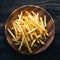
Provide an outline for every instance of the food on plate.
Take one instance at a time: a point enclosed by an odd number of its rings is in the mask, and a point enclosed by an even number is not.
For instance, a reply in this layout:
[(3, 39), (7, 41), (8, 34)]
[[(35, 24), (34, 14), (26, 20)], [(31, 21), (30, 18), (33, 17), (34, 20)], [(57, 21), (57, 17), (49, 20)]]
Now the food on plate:
[(11, 28), (7, 28), (7, 32), (8, 31), (12, 38), (12, 40), (16, 46), (20, 46), (18, 48), (19, 52), (22, 48), (23, 47), (25, 47), (29, 49), (27, 50), (31, 53), (32, 53), (32, 49), (33, 47), (37, 47), (39, 43), (40, 44), (44, 45), (45, 44), (44, 39), (45, 41), (48, 35), (48, 32), (46, 28), (46, 15), (43, 16), (45, 17), (39, 17), (39, 13), (35, 13), (34, 11), (28, 12), (30, 11), (21, 11), (21, 12), (18, 16), (18, 18), (12, 21), (10, 21), (12, 25), (12, 27)]

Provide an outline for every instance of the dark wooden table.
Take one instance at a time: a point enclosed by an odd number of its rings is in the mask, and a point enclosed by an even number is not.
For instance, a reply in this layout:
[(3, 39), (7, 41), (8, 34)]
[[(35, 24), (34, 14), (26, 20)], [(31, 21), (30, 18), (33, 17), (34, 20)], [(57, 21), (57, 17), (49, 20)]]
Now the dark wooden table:
[(36, 55), (31, 56), (23, 55), (22, 55), (18, 53), (10, 47), (11, 46), (7, 43), (4, 31), (4, 27), (0, 27), (0, 60), (60, 60), (60, 0), (0, 0), (0, 22), (3, 22), (1, 23), (5, 22), (10, 13), (15, 9), (23, 5), (30, 5), (28, 4), (32, 5), (30, 4), (37, 5), (44, 8), (45, 9), (50, 13), (54, 20), (56, 29), (55, 32), (56, 30), (55, 37), (52, 43), (43, 53)]

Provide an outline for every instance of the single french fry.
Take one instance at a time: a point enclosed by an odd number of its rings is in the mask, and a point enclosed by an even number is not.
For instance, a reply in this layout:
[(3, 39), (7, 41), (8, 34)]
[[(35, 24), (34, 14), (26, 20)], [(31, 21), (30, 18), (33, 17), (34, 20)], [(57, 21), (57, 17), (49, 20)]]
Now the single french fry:
[(38, 41), (37, 39), (37, 43), (40, 43), (39, 39)]
[(18, 14), (18, 18), (21, 19), (23, 13), (22, 10), (19, 16)]
[(36, 16), (35, 12), (31, 11), (32, 14)]
[(15, 23), (12, 23), (14, 28), (15, 34), (16, 37), (17, 35), (17, 30), (15, 26)]
[(49, 36), (48, 32), (47, 31), (46, 36)]
[(37, 29), (39, 27), (37, 27), (32, 30), (27, 33), (29, 34)]
[(42, 36), (40, 35), (38, 35), (38, 38)]
[(29, 15), (30, 15), (30, 12), (29, 12), (25, 10), (25, 13)]
[(37, 24), (38, 22), (39, 18), (38, 20), (39, 17), (39, 14), (37, 12), (36, 19)]
[(40, 26), (44, 29), (45, 29), (44, 26), (43, 22), (43, 18), (41, 16), (39, 20), (40, 20)]
[(34, 43), (34, 47), (37, 47), (36, 43), (35, 45)]
[(44, 45), (45, 43), (40, 39), (41, 44)]
[(46, 15), (44, 15), (44, 25), (46, 28)]
[(35, 38), (31, 44), (31, 47), (33, 47), (33, 46), (36, 41), (36, 40)]
[(15, 43), (15, 45), (21, 45), (19, 43)]
[(20, 51), (23, 45), (24, 39), (23, 35), (22, 37), (22, 41), (20, 45), (18, 50)]
[(44, 34), (43, 33), (44, 39), (46, 39), (46, 35)]
[(41, 16), (40, 19), (39, 19), (42, 25), (43, 25), (43, 20)]
[(37, 34), (34, 30), (34, 34), (37, 40), (38, 37)]

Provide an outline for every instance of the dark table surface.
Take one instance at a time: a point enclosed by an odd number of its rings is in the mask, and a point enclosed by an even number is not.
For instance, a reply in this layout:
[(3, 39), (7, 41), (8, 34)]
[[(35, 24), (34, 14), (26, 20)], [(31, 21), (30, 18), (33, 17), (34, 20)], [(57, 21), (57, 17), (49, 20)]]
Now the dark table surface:
[(5, 22), (11, 12), (15, 9), (21, 6), (25, 5), (29, 5), (34, 4), (32, 5), (37, 5), (45, 9), (50, 13), (54, 20), (56, 29), (55, 32), (56, 30), (55, 37), (52, 43), (45, 51), (40, 54), (31, 56), (23, 55), (22, 55), (18, 53), (10, 47), (11, 46), (7, 43), (4, 31), (4, 27), (0, 27), (0, 60), (60, 60), (60, 0), (0, 0), (0, 22)]

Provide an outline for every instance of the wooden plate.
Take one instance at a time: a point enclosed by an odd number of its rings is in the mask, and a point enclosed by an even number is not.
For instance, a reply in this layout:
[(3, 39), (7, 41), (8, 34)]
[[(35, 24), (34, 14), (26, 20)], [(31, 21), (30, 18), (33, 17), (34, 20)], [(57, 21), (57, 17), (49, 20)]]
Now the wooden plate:
[(45, 10), (42, 8), (38, 6), (32, 5), (26, 5), (21, 7), (20, 7), (15, 10), (11, 13), (6, 21), (5, 28), (5, 32), (6, 38), (9, 44), (10, 46), (11, 44), (11, 47), (20, 53), (25, 54), (29, 54), (28, 50), (26, 48), (22, 48), (21, 52), (20, 50), (19, 52), (16, 46), (15, 46), (13, 41), (12, 40), (11, 36), (10, 35), (7, 31), (7, 28), (9, 28), (13, 25), (9, 22), (16, 19), (19, 13), (20, 15), (21, 11), (26, 11), (24, 10), (30, 11), (34, 11), (35, 13), (38, 12), (39, 14), (39, 16), (43, 17), (45, 14), (47, 17), (47, 28), (49, 35), (46, 40), (45, 43), (45, 45), (44, 46), (40, 45), (36, 48), (35, 47), (32, 54), (35, 54), (40, 53), (46, 49), (51, 43), (53, 40), (55, 32), (55, 25), (53, 19), (49, 13)]

